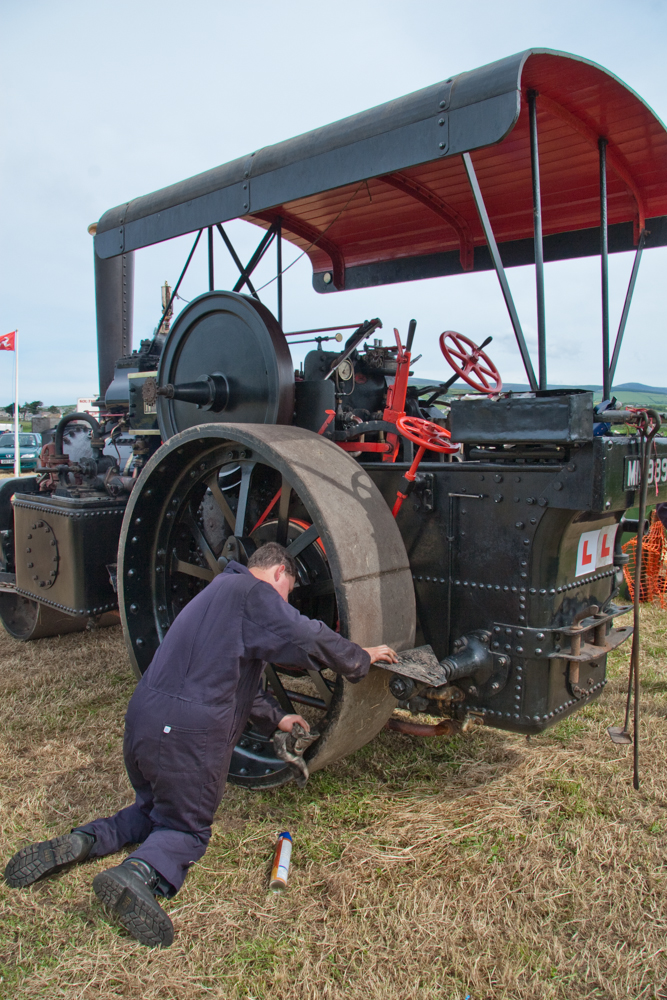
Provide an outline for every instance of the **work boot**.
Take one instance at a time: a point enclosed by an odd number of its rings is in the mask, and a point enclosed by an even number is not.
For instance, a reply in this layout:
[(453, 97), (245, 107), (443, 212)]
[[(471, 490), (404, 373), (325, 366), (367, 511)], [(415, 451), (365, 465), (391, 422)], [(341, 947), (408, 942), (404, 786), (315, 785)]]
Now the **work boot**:
[(141, 943), (150, 947), (169, 947), (173, 941), (173, 926), (169, 917), (162, 909), (155, 898), (161, 879), (161, 875), (147, 863), (139, 859), (127, 859), (121, 865), (99, 873), (93, 880), (93, 888), (99, 900), (108, 910), (115, 913), (126, 930)]
[(76, 831), (47, 841), (30, 845), (19, 850), (6, 865), (4, 876), (7, 883), (13, 887), (26, 887), (53, 874), (85, 860), (89, 855), (95, 840), (95, 836), (81, 831)]

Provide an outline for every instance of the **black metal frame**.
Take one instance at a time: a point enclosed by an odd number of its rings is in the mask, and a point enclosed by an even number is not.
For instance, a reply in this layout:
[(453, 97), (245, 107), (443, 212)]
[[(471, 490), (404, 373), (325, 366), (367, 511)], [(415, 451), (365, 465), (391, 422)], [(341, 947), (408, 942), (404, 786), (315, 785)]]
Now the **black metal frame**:
[(600, 245), (601, 279), (602, 333), (603, 396), (603, 401), (611, 398), (611, 391), (609, 347), (609, 291), (608, 268), (608, 208), (606, 158), (607, 139), (600, 137), (599, 142), (600, 199)]
[(623, 339), (638, 273), (640, 263), (646, 240), (646, 229), (640, 235), (624, 304), (610, 365), (610, 372), (609, 381), (612, 385)]
[(154, 339), (153, 344), (159, 343), (164, 336), (161, 332), (164, 321), (170, 311), (178, 293), (179, 288), (188, 269), (204, 229), (200, 229), (196, 237), (181, 273), (176, 284), (172, 290), (171, 295), (158, 323)]
[[(217, 227), (240, 273), (233, 290), (247, 289), (254, 298), (260, 299), (250, 277), (276, 235), (277, 320), (283, 324), (282, 229), (305, 238), (304, 232), (294, 228), (283, 206), (293, 200), (377, 178), (404, 189), (406, 180), (397, 185), (401, 170), (461, 154), (488, 246), (473, 248), (471, 239), (459, 250), (346, 268), (341, 254), (338, 266), (332, 257), (334, 281), (329, 272), (312, 276), (316, 292), (330, 292), (493, 268), (498, 278), (531, 389), (547, 388), (546, 325), (544, 262), (600, 253), (601, 266), (603, 397), (609, 398), (644, 247), (667, 245), (667, 216), (647, 220), (626, 162), (604, 136), (599, 136), (600, 227), (543, 236), (537, 113), (538, 90), (527, 92), (534, 224), (533, 238), (503, 242), (501, 257), (473, 166), (471, 152), (501, 142), (517, 124), (522, 104), (522, 74), (527, 61), (536, 54), (587, 64), (603, 77), (607, 71), (585, 60), (544, 49), (530, 49), (375, 108), (239, 159), (108, 211), (97, 224), (95, 250), (100, 282), (120, 284), (118, 274), (100, 265), (121, 255), (129, 261), (132, 250), (194, 231), (208, 230), (208, 286), (214, 288), (213, 228)], [(536, 375), (504, 269), (535, 263), (539, 379)], [(637, 249), (613, 353), (610, 359), (608, 254)], [(631, 222), (609, 226), (607, 206), (607, 163), (625, 182), (638, 205), (639, 232)], [(245, 268), (221, 225), (223, 221), (247, 217), (271, 223)], [(194, 246), (158, 327), (157, 338), (193, 254)], [(101, 305), (98, 309), (98, 342), (109, 339)], [(546, 106), (566, 115), (553, 100), (542, 94)], [(310, 238), (310, 244), (324, 243), (325, 231)], [(99, 302), (114, 298), (115, 288), (99, 296)], [(595, 133), (588, 127), (587, 137), (595, 142)]]
[[(492, 264), (497, 274), (531, 389), (547, 390), (546, 343), (546, 318), (544, 280), (544, 239), (543, 235), (536, 103), (537, 93), (531, 90), (528, 94), (534, 227), (533, 245), (536, 282), (539, 386), (536, 380), (530, 357), (498, 247), (472, 161), (470, 153), (464, 153), (462, 157), (486, 240)], [(620, 353), (647, 233), (646, 228), (641, 231), (611, 359), (609, 351), (609, 238), (607, 172), (607, 139), (599, 137), (600, 212), (599, 247), (601, 271), (603, 401), (611, 398), (612, 384)]]
[[(544, 283), (545, 240), (543, 236), (536, 104), (537, 92), (531, 91), (528, 95), (530, 126), (531, 169), (534, 223), (533, 256), (536, 272), (539, 383), (536, 377), (505, 270), (470, 153), (463, 153), (462, 158), (477, 210), (484, 232), (491, 264), (497, 275), (530, 386), (533, 391), (547, 389), (546, 342), (546, 317)], [(603, 384), (603, 399), (610, 399), (612, 383), (620, 353), (643, 251), (646, 245), (647, 229), (641, 231), (611, 360), (609, 354), (609, 289), (608, 273), (609, 233), (607, 204), (606, 139), (599, 139), (600, 187), (600, 212), (599, 247), (601, 266)], [(261, 301), (250, 277), (276, 238), (277, 319), (282, 329), (283, 318), (282, 220), (279, 216), (269, 226), (247, 264), (243, 265), (229, 237), (220, 223), (215, 224), (240, 274), (233, 290), (239, 293), (246, 284), (254, 299)], [(200, 229), (157, 327), (156, 341), (189, 266), (202, 234)], [(207, 228), (208, 240), (208, 277), (209, 291), (214, 291), (214, 260), (213, 225)]]
[[(251, 275), (262, 259), (274, 238), (277, 238), (278, 321), (282, 328), (282, 313), (283, 309), (282, 294), (282, 277), (281, 220), (277, 219), (265, 233), (246, 266), (243, 265), (232, 243), (220, 223), (216, 226), (233, 260), (241, 273), (232, 290), (239, 293), (245, 284), (254, 298), (261, 301), (250, 279)], [(197, 234), (184, 266), (159, 321), (154, 341), (157, 342), (165, 319), (174, 302), (199, 242), (203, 228)], [(214, 258), (213, 227), (209, 225), (207, 229), (208, 247), (208, 278), (209, 292), (214, 291)]]
[(466, 152), (462, 157), (468, 178), (487, 243), (516, 338), (531, 389), (537, 391), (538, 385), (518, 315), (507, 279), (498, 247), (471, 158), (470, 153)]
[(214, 258), (213, 235), (213, 231), (212, 227), (208, 227), (208, 267), (209, 291), (213, 291), (215, 287), (214, 272)]
[(283, 328), (283, 291), (282, 268), (282, 221), (279, 217), (276, 224), (276, 269), (277, 291), (277, 316), (279, 325)]
[[(493, 261), (487, 246), (477, 246), (474, 250), (474, 262), (471, 271), (466, 272), (462, 269), (459, 249), (415, 256), (409, 256), (376, 263), (348, 266), (344, 272), (344, 290), (348, 291), (391, 284), (494, 270)], [(570, 233), (543, 235), (544, 264), (556, 261), (600, 256), (600, 228), (596, 226)], [(504, 242), (500, 246), (502, 259), (505, 269), (535, 265), (535, 241), (532, 237)], [(633, 222), (609, 224), (609, 254), (636, 252), (637, 246), (633, 234)], [(646, 220), (644, 249), (667, 246), (667, 217), (653, 217)], [(340, 290), (332, 282), (324, 283), (322, 271), (313, 275), (312, 282), (314, 290), (321, 294), (337, 294)]]
[(534, 241), (538, 342), (538, 360), (539, 388), (543, 390), (547, 389), (546, 339), (546, 320), (544, 278), (544, 255), (540, 182), (536, 99), (538, 95), (534, 90), (528, 93), (530, 136), (532, 184), (533, 192)]
[[(528, 49), (380, 106), (253, 153), (143, 197), (126, 202), (106, 212), (99, 221), (95, 241), (98, 257), (111, 257), (222, 222), (271, 210), (299, 198), (395, 173), (417, 165), (490, 146), (503, 140), (517, 124), (521, 107), (523, 69), (531, 56), (548, 54), (564, 63), (591, 66), (603, 77), (612, 77), (601, 67), (584, 59), (546, 49)], [(562, 234), (559, 246), (563, 257), (577, 256), (579, 231)]]

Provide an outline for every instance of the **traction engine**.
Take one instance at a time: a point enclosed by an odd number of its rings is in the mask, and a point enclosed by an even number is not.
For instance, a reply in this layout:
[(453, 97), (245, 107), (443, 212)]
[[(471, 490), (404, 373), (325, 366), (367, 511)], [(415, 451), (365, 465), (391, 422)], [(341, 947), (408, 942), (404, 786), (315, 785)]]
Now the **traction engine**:
[[(605, 683), (605, 655), (632, 632), (612, 623), (626, 608), (616, 602), (622, 578), (619, 523), (634, 494), (623, 487), (623, 466), (638, 447), (632, 439), (596, 435), (592, 393), (583, 391), (504, 393), (498, 372), (485, 351), (460, 334), (445, 331), (439, 340), (446, 360), (475, 393), (448, 401), (449, 382), (427, 386), (408, 383), (416, 322), (411, 322), (404, 345), (397, 330), (391, 347), (378, 340), (379, 318), (359, 325), (340, 352), (312, 350), (295, 373), (287, 340), (271, 313), (251, 296), (217, 291), (200, 296), (183, 310), (161, 344), (149, 341), (116, 364), (100, 421), (74, 414), (62, 420), (35, 476), (4, 484), (3, 579), (0, 607), (5, 627), (20, 640), (114, 622), (119, 608), (136, 673), (144, 671), (178, 611), (233, 559), (245, 562), (257, 546), (272, 539), (286, 545), (300, 567), (293, 600), (298, 609), (368, 646), (381, 640), (412, 653), (398, 672), (377, 667), (358, 686), (314, 670), (310, 676), (287, 665), (267, 665), (266, 681), (286, 711), (309, 711), (324, 735), (312, 748), (311, 768), (319, 768), (366, 743), (384, 726), (410, 733), (452, 732), (470, 720), (518, 732), (536, 733), (598, 696)], [(230, 778), (255, 787), (277, 784), (293, 776), (267, 739), (249, 730), (236, 750)], [(73, 460), (62, 444), (68, 424), (82, 419), (90, 425), (89, 453)], [(130, 467), (122, 469), (106, 447), (128, 430), (135, 442)]]
[[(475, 723), (520, 733), (538, 733), (596, 699), (605, 687), (606, 656), (633, 631), (616, 625), (623, 574), (622, 532), (643, 527), (647, 487), (652, 503), (667, 500), (667, 439), (657, 437), (658, 414), (617, 409), (611, 391), (643, 249), (667, 244), (667, 133), (650, 108), (616, 77), (589, 61), (544, 49), (531, 49), (218, 167), (111, 209), (94, 225), (100, 420), (76, 413), (63, 418), (34, 475), (0, 484), (0, 617), (11, 636), (28, 640), (120, 621), (136, 676), (143, 673), (180, 610), (234, 559), (243, 563), (267, 540), (286, 545), (300, 573), (291, 599), (299, 609), (367, 648), (385, 642), (403, 654), (397, 665), (377, 665), (355, 686), (325, 670), (305, 672), (287, 664), (267, 664), (263, 677), (286, 712), (307, 712), (321, 734), (305, 754), (312, 771), (364, 746), (384, 727), (417, 735), (445, 734)], [(416, 323), (382, 341), (380, 319), (351, 325), (347, 341), (322, 335), (296, 372), (282, 318), (283, 242), (308, 255), (319, 295), (491, 269), (495, 271), (528, 381), (528, 391), (506, 391), (484, 344), (447, 329), (439, 340), (453, 377), (428, 386), (411, 380)], [(548, 389), (544, 262), (599, 254), (601, 267), (603, 403), (582, 389)], [(164, 288), (162, 314), (153, 336), (131, 350), (134, 252), (189, 233), (197, 236), (173, 292)], [(229, 778), (251, 787), (278, 785), (296, 776), (268, 740), (249, 728), (235, 749)], [(538, 371), (536, 375), (504, 268), (535, 263)], [(608, 255), (633, 251), (634, 262), (615, 343), (610, 342)], [(187, 304), (171, 324), (174, 299), (204, 231), (208, 238), (208, 290)], [(213, 248), (218, 232), (239, 274), (231, 291), (216, 291)], [(224, 225), (244, 221), (263, 235), (244, 266)], [(272, 244), (276, 250), (276, 277), (255, 289), (253, 274)], [(82, 419), (87, 424), (86, 449), (67, 442)], [(275, 316), (258, 297), (268, 284), (277, 292)], [(457, 378), (471, 391), (455, 398), (448, 391)], [(120, 449), (128, 435), (134, 441), (129, 459)], [(624, 519), (640, 499), (640, 518)], [(334, 338), (342, 349), (322, 349)]]

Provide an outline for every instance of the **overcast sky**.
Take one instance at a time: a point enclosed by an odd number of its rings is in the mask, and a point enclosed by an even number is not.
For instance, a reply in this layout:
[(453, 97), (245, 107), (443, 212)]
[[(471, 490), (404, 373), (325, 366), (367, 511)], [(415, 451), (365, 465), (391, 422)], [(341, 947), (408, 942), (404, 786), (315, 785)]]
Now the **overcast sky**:
[[(86, 228), (110, 207), (229, 160), (531, 46), (563, 49), (599, 62), (637, 90), (663, 120), (667, 120), (667, 4), (662, 0), (478, 0), (474, 3), (425, 0), (341, 0), (327, 4), (294, 0), (231, 3), (226, 0), (100, 0), (0, 0), (1, 153), (0, 334), (18, 326), (21, 343), (21, 399), (62, 403), (97, 392), (92, 242)], [(305, 257), (285, 277), (285, 329), (354, 322), (379, 314), (386, 326), (405, 330), (411, 316), (419, 320), (415, 352), (425, 355), (414, 372), (425, 379), (446, 375), (436, 336), (449, 327), (479, 340), (494, 335), (491, 353), (506, 381), (524, 380), (521, 365), (494, 274), (482, 273), (320, 297), (312, 290), (310, 264)], [(574, 384), (601, 382), (598, 259), (547, 265), (549, 381)], [(667, 386), (667, 363), (664, 350), (667, 248), (645, 253), (616, 380)], [(151, 333), (159, 318), (161, 282), (176, 280), (192, 241), (187, 237), (136, 253), (135, 345)], [(536, 344), (533, 269), (523, 268), (508, 272), (529, 344)], [(631, 263), (630, 254), (612, 257), (612, 330), (618, 321)], [(181, 289), (187, 300), (206, 289), (204, 242)], [(12, 399), (12, 354), (0, 352), (0, 405)], [(248, 255), (258, 237), (255, 227), (233, 222), (228, 230)], [(220, 255), (216, 286), (230, 288), (235, 271)], [(273, 290), (267, 291), (267, 306), (274, 308)]]

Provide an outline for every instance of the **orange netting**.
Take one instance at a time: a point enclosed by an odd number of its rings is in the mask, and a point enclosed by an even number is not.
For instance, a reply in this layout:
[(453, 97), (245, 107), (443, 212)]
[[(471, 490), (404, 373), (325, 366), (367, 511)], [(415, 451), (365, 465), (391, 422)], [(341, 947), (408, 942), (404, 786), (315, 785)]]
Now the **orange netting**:
[[(667, 544), (664, 527), (653, 511), (650, 516), (650, 528), (648, 534), (644, 537), (642, 549), (642, 562), (640, 586), (640, 602), (645, 603), (659, 603), (663, 609), (667, 607)], [(636, 536), (622, 546), (623, 552), (630, 557), (623, 569), (626, 582), (631, 599), (634, 600), (635, 561), (637, 538)]]

